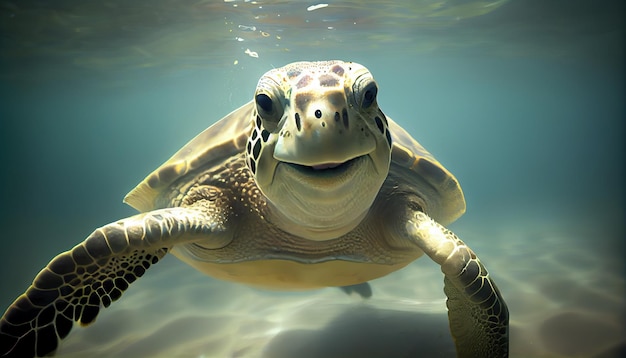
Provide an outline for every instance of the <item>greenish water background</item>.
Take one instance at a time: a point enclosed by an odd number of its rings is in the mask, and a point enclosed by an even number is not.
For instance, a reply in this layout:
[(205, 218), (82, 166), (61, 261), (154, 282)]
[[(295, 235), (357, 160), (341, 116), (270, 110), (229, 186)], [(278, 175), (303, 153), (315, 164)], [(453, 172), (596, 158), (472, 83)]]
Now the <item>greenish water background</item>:
[[(622, 1), (527, 1), (394, 1), (335, 2), (324, 8), (307, 12), (308, 2), (141, 1), (137, 2), (6, 2), (0, 5), (0, 156), (2, 167), (0, 202), (3, 248), (0, 252), (0, 306), (6, 308), (53, 256), (74, 246), (96, 227), (134, 213), (121, 203), (122, 196), (193, 136), (251, 98), (257, 79), (267, 70), (297, 60), (343, 59), (363, 63), (378, 81), (381, 109), (404, 127), (458, 177), (465, 191), (469, 212), (451, 226), (484, 260), (511, 308), (513, 354), (519, 356), (618, 356), (625, 351), (624, 256), (624, 5)], [(350, 311), (353, 304), (338, 293), (274, 294), (221, 283), (197, 273), (172, 258), (152, 268), (96, 325), (79, 333), (68, 353), (99, 346), (101, 355), (113, 355), (106, 340), (89, 341), (89, 331), (101, 333), (136, 324), (116, 324), (116, 316), (152, 317), (154, 325), (167, 321), (166, 306), (174, 312), (191, 306), (202, 317), (207, 297), (238, 295), (238, 300), (220, 299), (205, 314), (242, 323), (228, 313), (250, 309), (250, 303), (277, 305), (271, 315), (313, 314), (319, 305), (305, 304), (315, 296), (330, 307), (326, 313), (348, 327), (319, 329), (316, 344), (367, 353), (368, 320), (389, 308), (421, 312), (416, 307), (391, 304), (401, 298), (435, 303), (436, 320), (445, 335), (444, 297), (438, 268), (423, 258), (403, 272), (374, 283), (376, 312)], [(240, 354), (253, 356), (262, 348), (279, 357), (279, 352), (266, 347), (290, 347), (269, 333)], [(126, 333), (137, 336), (134, 354), (150, 355), (149, 327), (138, 326)], [(356, 331), (354, 345), (322, 336), (332, 329)], [(406, 321), (391, 314), (373, 322), (389, 327), (409, 327)], [(137, 304), (147, 296), (132, 296), (134, 290), (152, 293), (153, 306)], [(415, 318), (410, 327), (431, 326), (430, 319)], [(426, 351), (446, 354), (449, 341)], [(185, 333), (191, 322), (164, 331)], [(407, 342), (386, 338), (392, 350)], [(185, 352), (181, 337), (167, 341)], [(245, 345), (247, 335), (235, 335), (237, 343)], [(293, 328), (309, 322), (293, 318)], [(108, 342), (120, 342), (122, 330)], [(402, 291), (408, 285), (416, 285), (415, 291)], [(247, 55), (246, 50), (258, 52), (258, 58)], [(419, 347), (429, 340), (413, 339)]]

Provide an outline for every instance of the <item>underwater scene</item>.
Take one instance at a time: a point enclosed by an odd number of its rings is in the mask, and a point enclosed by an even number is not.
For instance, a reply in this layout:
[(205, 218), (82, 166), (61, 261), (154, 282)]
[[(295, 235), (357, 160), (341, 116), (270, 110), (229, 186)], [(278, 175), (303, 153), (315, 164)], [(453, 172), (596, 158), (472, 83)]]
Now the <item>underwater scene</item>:
[[(459, 180), (468, 207), (465, 214), (447, 226), (477, 253), (510, 309), (510, 357), (626, 357), (625, 172), (625, 3), (621, 0), (488, 0), (257, 1), (219, 0), (93, 1), (62, 0), (49, 2), (16, 0), (0, 2), (0, 223), (0, 309), (4, 312), (53, 258), (83, 241), (97, 228), (138, 213), (121, 199), (197, 134), (253, 98), (258, 80), (265, 72), (298, 61), (344, 60), (362, 64), (370, 70), (378, 85), (377, 101), (382, 111), (400, 125)], [(224, 281), (203, 274), (168, 254), (85, 328), (76, 323), (56, 352), (57, 357), (456, 357), (455, 345), (450, 333), (442, 268), (425, 255), (400, 270), (370, 282), (373, 296), (367, 298), (332, 287), (306, 291), (275, 291)]]

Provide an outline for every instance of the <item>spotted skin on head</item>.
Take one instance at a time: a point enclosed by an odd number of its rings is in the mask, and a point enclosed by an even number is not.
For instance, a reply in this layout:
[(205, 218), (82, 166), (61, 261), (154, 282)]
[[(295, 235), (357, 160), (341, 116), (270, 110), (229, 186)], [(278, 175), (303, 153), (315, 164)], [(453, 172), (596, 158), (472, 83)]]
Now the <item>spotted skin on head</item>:
[[(257, 185), (282, 218), (276, 218), (277, 223), (284, 228), (296, 226), (305, 228), (297, 234), (314, 240), (326, 239), (356, 226), (374, 200), (388, 173), (393, 142), (386, 117), (377, 105), (378, 86), (368, 70), (359, 64), (338, 61), (314, 62), (299, 62), (266, 73), (259, 81), (255, 95), (255, 111), (252, 128), (246, 148), (246, 161)], [(334, 173), (345, 172), (344, 176), (337, 176), (331, 181), (308, 176), (306, 171), (315, 170), (327, 177), (332, 172), (328, 169), (335, 169)], [(322, 186), (327, 194), (323, 200), (317, 192)], [(316, 235), (330, 226), (335, 230)], [(350, 186), (342, 184), (348, 181), (359, 181)], [(355, 187), (361, 188), (358, 196)]]

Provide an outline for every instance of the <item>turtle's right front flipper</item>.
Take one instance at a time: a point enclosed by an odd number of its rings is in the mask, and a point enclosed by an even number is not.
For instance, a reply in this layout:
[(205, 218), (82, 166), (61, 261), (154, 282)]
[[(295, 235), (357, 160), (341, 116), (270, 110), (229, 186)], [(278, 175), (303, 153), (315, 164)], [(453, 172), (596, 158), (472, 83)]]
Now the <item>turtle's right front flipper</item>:
[(509, 349), (509, 312), (506, 304), (499, 290), (476, 254), (462, 241), (453, 233), (436, 222), (424, 213), (417, 210), (408, 222), (406, 233), (432, 260), (441, 265), (442, 271), (445, 275), (444, 282), (444, 291), (448, 297), (447, 304), (451, 332), (455, 342), (458, 357), (508, 357)]
[(179, 243), (211, 238), (217, 241), (226, 240), (224, 228), (211, 219), (211, 215), (206, 210), (187, 208), (168, 208), (137, 215), (105, 226), (96, 230), (84, 241), (72, 249), (57, 256), (38, 274), (26, 292), (17, 298), (4, 314), (0, 322), (0, 356), (5, 357), (26, 357), (47, 355), (56, 351), (59, 339), (65, 338), (71, 330), (74, 320), (85, 326), (94, 321), (101, 306), (107, 307), (121, 296), (131, 283), (144, 274), (146, 269), (160, 260), (172, 246)]

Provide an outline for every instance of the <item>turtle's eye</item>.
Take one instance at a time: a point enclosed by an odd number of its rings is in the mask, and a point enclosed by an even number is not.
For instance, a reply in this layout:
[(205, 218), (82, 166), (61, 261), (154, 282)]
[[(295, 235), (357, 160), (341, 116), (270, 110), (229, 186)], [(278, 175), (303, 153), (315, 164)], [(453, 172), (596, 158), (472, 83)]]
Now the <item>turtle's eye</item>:
[(372, 82), (368, 83), (366, 87), (364, 89), (361, 104), (361, 108), (365, 109), (369, 108), (374, 102), (376, 99), (378, 89), (376, 83), (372, 81)]
[(262, 94), (257, 95), (256, 98), (257, 107), (267, 113), (271, 113), (273, 106), (272, 101), (268, 95), (262, 93)]
[(376, 101), (378, 91), (378, 87), (375, 81), (368, 72), (359, 76), (355, 81), (352, 87), (352, 91), (355, 104), (359, 106), (362, 109), (367, 109), (371, 107)]
[(259, 117), (263, 120), (263, 125), (268, 131), (273, 132), (277, 127), (279, 122), (282, 118), (283, 114), (283, 108), (282, 103), (275, 99), (278, 98), (274, 95), (266, 93), (260, 93), (255, 96), (255, 101), (257, 110)]

